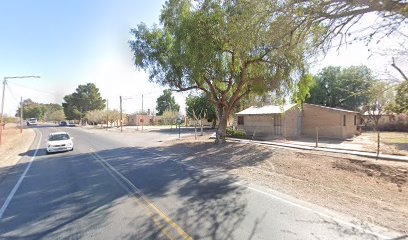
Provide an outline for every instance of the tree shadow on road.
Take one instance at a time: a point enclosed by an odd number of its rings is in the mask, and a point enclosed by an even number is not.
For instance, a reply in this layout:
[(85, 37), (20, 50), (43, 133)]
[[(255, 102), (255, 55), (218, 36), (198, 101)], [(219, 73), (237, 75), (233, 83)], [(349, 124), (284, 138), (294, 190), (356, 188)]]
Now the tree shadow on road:
[[(123, 188), (124, 181), (118, 183), (104, 167), (102, 162), (88, 153), (69, 152), (60, 154), (45, 155), (45, 149), (41, 149), (22, 183), (0, 221), (0, 239), (25, 238), (29, 239), (46, 238), (57, 238), (64, 239), (91, 236), (111, 236), (111, 238), (132, 239), (138, 238), (149, 239), (165, 238), (162, 231), (147, 213), (143, 214), (143, 208), (136, 206), (122, 211), (127, 212), (126, 216), (116, 216), (126, 200), (137, 198)], [(128, 148), (114, 148), (95, 153), (103, 159), (124, 176), (141, 192), (143, 196), (164, 212), (194, 238), (231, 239), (245, 216), (246, 200), (243, 196), (244, 188), (235, 184), (235, 179), (229, 176), (209, 175), (196, 169), (190, 169), (166, 158), (153, 154), (153, 149)], [(5, 183), (15, 183), (28, 164), (24, 162), (15, 167), (13, 174), (6, 176)], [(177, 238), (177, 232), (161, 217), (158, 221)], [(2, 187), (6, 195), (0, 197), (2, 205), (12, 185)], [(34, 151), (29, 151), (21, 155), (30, 157), (34, 155)], [(110, 235), (103, 231), (113, 231)]]

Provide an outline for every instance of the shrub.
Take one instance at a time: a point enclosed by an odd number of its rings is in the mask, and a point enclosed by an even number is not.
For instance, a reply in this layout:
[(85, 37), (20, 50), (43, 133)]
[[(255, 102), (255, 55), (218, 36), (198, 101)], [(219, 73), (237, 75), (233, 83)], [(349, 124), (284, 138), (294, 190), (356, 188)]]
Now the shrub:
[(4, 117), (3, 121), (7, 124), (8, 123), (13, 123), (17, 122), (17, 118), (13, 117)]
[(226, 131), (227, 136), (231, 137), (240, 138), (246, 138), (246, 134), (245, 131), (241, 130), (235, 130), (231, 128), (228, 128)]

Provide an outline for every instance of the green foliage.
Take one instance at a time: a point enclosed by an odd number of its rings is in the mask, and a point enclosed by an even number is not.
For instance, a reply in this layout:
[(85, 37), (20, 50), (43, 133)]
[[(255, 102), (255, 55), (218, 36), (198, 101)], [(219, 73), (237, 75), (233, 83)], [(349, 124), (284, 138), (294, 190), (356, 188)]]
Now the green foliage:
[(176, 119), (178, 116), (178, 112), (172, 110), (166, 109), (163, 113), (162, 115), (163, 119), (167, 119), (172, 120)]
[(65, 119), (65, 115), (63, 110), (61, 106), (61, 109), (52, 111), (50, 112), (46, 112), (45, 116), (45, 120), (48, 121), (61, 121)]
[[(46, 104), (33, 102), (31, 99), (27, 99), (23, 101), (23, 118), (27, 119), (30, 118), (37, 118), (38, 120), (57, 121), (64, 119), (64, 118), (61, 105), (53, 103)], [(16, 112), (16, 116), (19, 117), (20, 115), (20, 106)]]
[(365, 66), (354, 66), (346, 68), (330, 66), (321, 70), (315, 78), (317, 80), (312, 85), (310, 89), (310, 96), (306, 98), (305, 102), (322, 105), (330, 107), (337, 107), (352, 110), (358, 110), (368, 102), (371, 97), (370, 89), (372, 89), (375, 79), (370, 69)]
[(3, 120), (5, 124), (10, 123), (16, 123), (17, 122), (17, 118), (13, 117), (4, 117)]
[(88, 111), (96, 110), (100, 110), (105, 108), (105, 101), (100, 95), (99, 90), (94, 83), (89, 83), (85, 85), (79, 85), (75, 92), (71, 94), (64, 97), (63, 109), (66, 116), (69, 120), (81, 119), (85, 116)]
[(236, 138), (247, 138), (246, 133), (245, 131), (241, 130), (235, 130), (231, 128), (227, 128), (226, 132), (227, 136), (233, 137)]
[(172, 91), (170, 90), (164, 90), (162, 95), (158, 97), (156, 101), (156, 105), (157, 115), (163, 115), (163, 113), (167, 110), (174, 112), (179, 112), (180, 108), (180, 107), (176, 102), (174, 98), (174, 96), (172, 96)]
[(170, 0), (165, 3), (160, 19), (162, 27), (154, 26), (150, 28), (142, 23), (131, 31), (135, 38), (130, 44), (134, 57), (134, 63), (137, 68), (148, 71), (150, 80), (165, 86), (182, 91), (198, 89), (206, 93), (216, 106), (219, 125), (217, 137), (224, 135), (228, 116), (240, 100), (246, 98), (251, 92), (259, 94), (274, 91), (278, 97), (293, 90), (298, 83), (299, 78), (306, 73), (305, 66), (305, 54), (312, 53), (316, 39), (314, 35), (320, 33), (314, 26), (303, 29), (295, 14), (289, 14), (282, 1), (263, 1), (259, 0), (247, 1), (228, 1), (208, 0), (194, 2), (186, 0)]
[(186, 106), (187, 104), (186, 112), (188, 116), (189, 117), (193, 119), (206, 119), (211, 122), (212, 121), (216, 119), (216, 113), (214, 105), (210, 102), (207, 95), (206, 94), (202, 94), (198, 96), (189, 95), (186, 100)]
[(293, 102), (295, 102), (300, 105), (302, 103), (306, 100), (306, 98), (310, 97), (310, 89), (316, 86), (316, 79), (310, 74), (305, 74), (305, 75), (301, 77), (299, 82), (296, 87), (297, 88), (294, 92), (296, 93), (293, 96)]
[(404, 82), (400, 84), (397, 88), (397, 92), (394, 105), (393, 106), (392, 110), (398, 113), (404, 113), (408, 114), (408, 81), (404, 81)]

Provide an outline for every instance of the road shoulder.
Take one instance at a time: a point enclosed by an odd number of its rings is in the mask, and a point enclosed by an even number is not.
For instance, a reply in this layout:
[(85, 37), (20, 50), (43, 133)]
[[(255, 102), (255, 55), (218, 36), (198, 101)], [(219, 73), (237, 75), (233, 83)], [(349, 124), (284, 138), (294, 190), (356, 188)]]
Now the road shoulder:
[(213, 144), (212, 140), (202, 139), (196, 141), (190, 139), (175, 141), (163, 144), (162, 151), (175, 156), (183, 163), (205, 170), (214, 169), (228, 173), (247, 181), (297, 198), (362, 220), (366, 222), (385, 227), (406, 234), (408, 210), (406, 203), (408, 196), (408, 166), (404, 163), (394, 163), (369, 159), (355, 158), (351, 159), (337, 156), (328, 156), (324, 154), (316, 154), (292, 150), (238, 143), (228, 143), (222, 147)]
[(0, 148), (0, 184), (4, 179), (8, 173), (21, 159), (24, 155), (24, 153), (28, 151), (34, 142), (36, 136), (36, 132), (32, 129), (24, 129), (23, 133), (20, 134), (18, 129), (14, 127), (7, 129), (6, 127), (6, 132), (4, 134), (4, 141)]

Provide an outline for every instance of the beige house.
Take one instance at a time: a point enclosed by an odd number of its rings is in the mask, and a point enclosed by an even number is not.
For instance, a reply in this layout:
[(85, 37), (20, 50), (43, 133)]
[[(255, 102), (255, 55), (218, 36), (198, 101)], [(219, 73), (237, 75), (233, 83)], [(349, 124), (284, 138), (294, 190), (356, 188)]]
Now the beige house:
[(301, 110), (297, 104), (292, 104), (281, 106), (269, 105), (261, 107), (251, 107), (236, 114), (236, 128), (244, 131), (249, 135), (254, 135), (261, 138), (273, 138), (277, 137), (294, 138), (304, 136), (315, 137), (317, 131), (320, 137), (333, 138), (339, 138), (343, 139), (353, 137), (357, 132), (357, 112), (304, 103)]
[(144, 125), (147, 126), (159, 125), (163, 124), (162, 122), (162, 118), (161, 116), (143, 115), (143, 116), (140, 114), (129, 114), (126, 119), (127, 123), (126, 125), (131, 126), (141, 126), (143, 121), (144, 123)]

